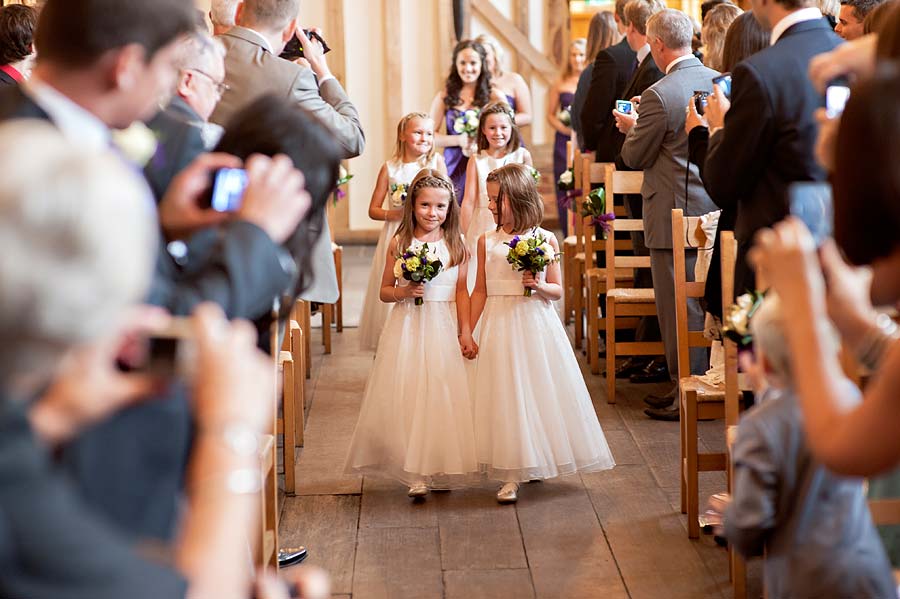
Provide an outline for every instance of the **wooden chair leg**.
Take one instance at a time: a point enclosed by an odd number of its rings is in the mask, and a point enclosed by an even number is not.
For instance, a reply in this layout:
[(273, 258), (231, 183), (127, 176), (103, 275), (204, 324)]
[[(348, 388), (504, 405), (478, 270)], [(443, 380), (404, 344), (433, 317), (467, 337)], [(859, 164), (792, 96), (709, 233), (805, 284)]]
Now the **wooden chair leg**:
[[(680, 429), (680, 457), (679, 461), (680, 487), (681, 513), (688, 514), (687, 497), (688, 495), (686, 474), (687, 438), (686, 426), (687, 418), (683, 416), (679, 419)], [(686, 414), (687, 410), (685, 404), (685, 394), (679, 391), (679, 405), (682, 415)]]
[(599, 331), (597, 317), (599, 297), (594, 288), (593, 280), (589, 280), (586, 285), (587, 305), (587, 319), (586, 348), (588, 361), (591, 373), (596, 375), (600, 375), (600, 362), (598, 349), (599, 345)]
[(572, 248), (564, 243), (563, 248), (563, 256), (562, 260), (563, 272), (563, 317), (564, 325), (568, 325), (573, 319), (573, 306), (575, 283), (573, 277)]
[(322, 340), (324, 348), (324, 352), (326, 355), (331, 354), (331, 329), (334, 313), (334, 304), (324, 304), (321, 306), (322, 322)]
[(342, 247), (338, 247), (334, 252), (336, 272), (339, 292), (339, 296), (335, 304), (335, 329), (337, 333), (342, 333), (343, 329), (343, 290), (342, 267), (342, 255), (343, 251)]
[(699, 473), (697, 411), (697, 393), (689, 390), (685, 395), (685, 403), (686, 413), (681, 413), (681, 418), (685, 420), (685, 446), (686, 452), (685, 461), (686, 471), (688, 536), (693, 539), (699, 537)]
[(586, 284), (584, 280), (583, 269), (580, 265), (574, 263), (570, 269), (573, 277), (572, 292), (572, 303), (574, 326), (574, 336), (576, 348), (581, 348), (584, 343), (584, 296)]
[(616, 379), (615, 375), (616, 367), (616, 330), (615, 326), (616, 320), (616, 309), (615, 300), (607, 297), (606, 326), (606, 361), (607, 369), (606, 373), (607, 391), (607, 402), (610, 404), (616, 404)]
[(298, 325), (291, 329), (291, 345), (293, 349), (292, 354), (294, 361), (294, 371), (296, 375), (294, 378), (295, 388), (295, 447), (303, 447), (305, 440), (305, 377), (300, 374), (305, 372), (305, 361), (303, 332)]
[(304, 349), (305, 362), (306, 371), (305, 375), (307, 379), (311, 379), (311, 324), (310, 305), (306, 302), (302, 302), (301, 312), (302, 322), (300, 323), (303, 331)]
[(729, 547), (729, 557), (733, 595), (733, 599), (747, 599), (747, 572), (746, 563), (742, 556)]
[(282, 394), (283, 457), (285, 481), (285, 493), (292, 496), (295, 492), (295, 461), (296, 431), (295, 374), (294, 363), (290, 352), (282, 352), (280, 359), (282, 370), (283, 383)]

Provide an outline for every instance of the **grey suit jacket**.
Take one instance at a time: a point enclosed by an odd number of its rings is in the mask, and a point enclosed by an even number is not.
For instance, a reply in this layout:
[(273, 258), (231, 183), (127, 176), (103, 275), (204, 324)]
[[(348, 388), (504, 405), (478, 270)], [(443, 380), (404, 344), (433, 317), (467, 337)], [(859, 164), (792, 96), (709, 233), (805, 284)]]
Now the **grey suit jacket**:
[[(628, 133), (621, 151), (622, 160), (631, 168), (645, 171), (642, 191), (646, 247), (653, 249), (672, 249), (671, 222), (671, 209), (682, 208), (686, 215), (701, 215), (716, 209), (704, 188), (696, 165), (688, 165), (688, 137), (684, 130), (685, 122), (685, 109), (695, 90), (712, 91), (712, 79), (719, 73), (704, 66), (694, 56), (675, 65), (669, 74), (642, 93), (637, 123)], [(684, 189), (687, 173), (687, 197)]]
[(291, 99), (325, 125), (345, 152), (345, 158), (354, 158), (364, 151), (365, 139), (357, 110), (351, 102), (339, 82), (333, 78), (326, 81), (319, 87), (312, 70), (280, 58), (265, 49), (256, 33), (241, 27), (236, 27), (219, 37), (227, 51), (225, 62), (226, 74), (225, 83), (231, 88), (225, 92), (210, 120), (215, 123), (223, 126), (242, 109), (265, 93)]
[[(871, 518), (861, 480), (834, 475), (814, 459), (806, 444), (801, 410), (791, 391), (769, 390), (760, 403), (742, 417), (732, 454), (734, 473), (732, 501), (725, 513), (726, 538), (744, 556), (766, 555), (764, 580), (769, 598), (896, 598), (896, 590), (890, 565)], [(859, 390), (845, 381), (843, 395), (848, 398), (859, 398)]]

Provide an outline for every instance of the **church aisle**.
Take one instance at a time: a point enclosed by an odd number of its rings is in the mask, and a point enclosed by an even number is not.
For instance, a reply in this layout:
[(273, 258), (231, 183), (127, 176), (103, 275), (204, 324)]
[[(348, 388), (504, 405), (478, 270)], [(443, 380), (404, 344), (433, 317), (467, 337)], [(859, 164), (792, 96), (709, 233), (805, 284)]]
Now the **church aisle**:
[[(729, 596), (727, 554), (708, 537), (689, 542), (680, 506), (678, 483), (678, 424), (646, 420), (641, 399), (647, 389), (626, 385), (616, 406), (606, 404), (602, 378), (590, 376), (580, 353), (579, 359), (608, 441), (618, 464), (613, 470), (524, 485), (517, 505), (499, 506), (494, 497), (498, 484), (488, 480), (477, 488), (447, 493), (431, 493), (423, 503), (413, 503), (399, 483), (342, 474), (343, 463), (358, 413), (373, 354), (358, 350), (357, 329), (349, 328), (334, 337), (334, 354), (322, 356), (317, 329), (313, 332), (314, 373), (306, 388), (311, 402), (304, 449), (298, 451), (296, 497), (285, 497), (280, 529), (282, 546), (305, 545), (310, 549), (310, 562), (331, 572), (335, 597), (372, 598), (592, 598), (645, 597), (692, 598)], [(701, 444), (713, 448), (725, 445), (720, 422), (701, 423)], [(705, 496), (725, 488), (724, 473), (708, 473), (701, 476), (701, 495)]]

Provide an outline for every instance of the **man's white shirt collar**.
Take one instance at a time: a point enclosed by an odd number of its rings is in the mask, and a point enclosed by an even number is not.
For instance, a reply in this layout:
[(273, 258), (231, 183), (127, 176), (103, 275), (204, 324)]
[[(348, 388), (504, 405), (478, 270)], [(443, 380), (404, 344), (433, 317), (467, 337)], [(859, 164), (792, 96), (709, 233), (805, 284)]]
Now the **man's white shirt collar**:
[(111, 137), (110, 131), (106, 124), (90, 112), (83, 108), (61, 93), (35, 76), (22, 84), (23, 91), (42, 109), (46, 112), (54, 124), (64, 136), (69, 141), (83, 147), (100, 150), (105, 150), (109, 148)]
[(649, 44), (646, 44), (640, 48), (637, 52), (637, 60), (639, 65), (643, 62), (647, 55), (650, 54), (650, 48)]
[(689, 53), (675, 59), (667, 66), (666, 71), (667, 76), (677, 64), (693, 58), (693, 54)]
[(256, 37), (257, 37), (260, 44), (265, 50), (274, 55), (274, 53), (269, 41), (260, 33), (252, 29), (247, 27), (242, 27), (247, 31), (252, 33)]
[(817, 7), (810, 7), (795, 11), (787, 15), (774, 26), (771, 35), (771, 40), (770, 45), (774, 45), (779, 40), (786, 30), (795, 25), (802, 22), (815, 20), (824, 18), (821, 12)]

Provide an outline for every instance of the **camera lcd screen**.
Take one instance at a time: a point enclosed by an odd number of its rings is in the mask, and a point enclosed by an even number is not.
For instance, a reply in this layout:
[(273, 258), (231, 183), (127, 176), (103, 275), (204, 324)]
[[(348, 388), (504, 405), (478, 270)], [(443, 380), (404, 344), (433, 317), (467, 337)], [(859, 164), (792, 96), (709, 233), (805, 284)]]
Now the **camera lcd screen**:
[(234, 212), (240, 208), (245, 190), (248, 182), (246, 172), (242, 169), (221, 169), (216, 173), (215, 177), (211, 203), (212, 209), (221, 212)]
[(616, 102), (616, 110), (623, 114), (631, 115), (634, 111), (634, 107), (632, 101), (618, 100)]
[(831, 186), (827, 183), (811, 182), (796, 182), (789, 187), (790, 213), (803, 221), (812, 234), (817, 247), (833, 235), (833, 206)]
[(727, 73), (714, 78), (712, 81), (714, 85), (719, 85), (721, 88), (726, 98), (731, 98), (732, 78), (730, 73)]
[(835, 118), (841, 115), (850, 96), (850, 88), (845, 86), (837, 85), (832, 85), (826, 88), (826, 110), (828, 118)]

